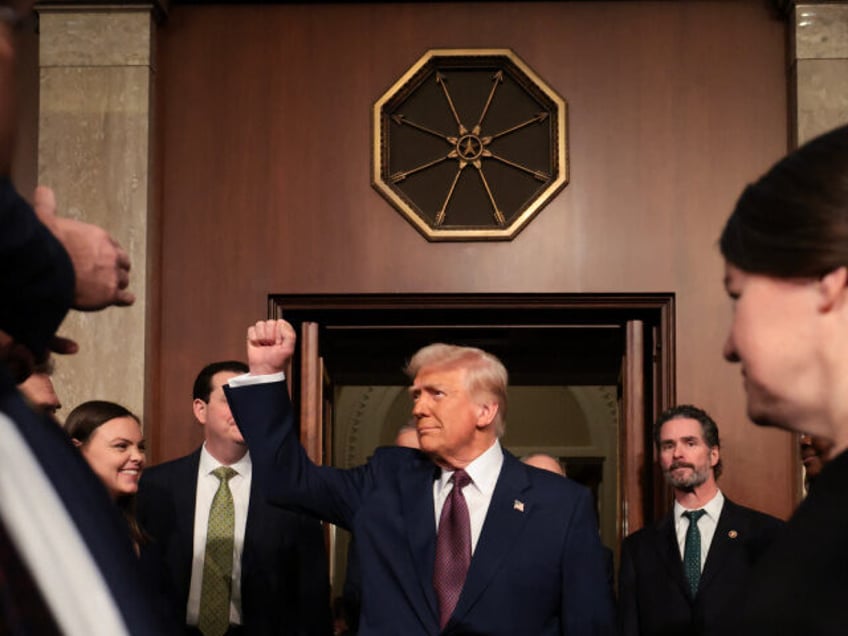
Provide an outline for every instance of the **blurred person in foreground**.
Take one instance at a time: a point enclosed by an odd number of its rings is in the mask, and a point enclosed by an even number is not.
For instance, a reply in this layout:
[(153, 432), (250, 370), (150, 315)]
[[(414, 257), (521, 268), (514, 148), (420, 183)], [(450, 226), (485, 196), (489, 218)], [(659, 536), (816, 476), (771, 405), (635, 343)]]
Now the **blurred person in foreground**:
[(62, 405), (52, 381), (53, 367), (52, 357), (34, 366), (32, 372), (18, 387), (21, 392), (27, 399), (33, 408), (53, 417), (55, 417)]
[(33, 208), (16, 192), (9, 178), (14, 135), (14, 26), (29, 10), (31, 2), (0, 3), (0, 299), (0, 445), (0, 633), (75, 636), (137, 634), (155, 636), (172, 633), (137, 577), (137, 562), (123, 520), (97, 479), (63, 431), (46, 415), (34, 412), (16, 388), (46, 356), (49, 351), (68, 354), (78, 351), (75, 342), (55, 335), (69, 308), (89, 311), (130, 304), (135, 300), (129, 289), (129, 257), (105, 230), (84, 222), (58, 217), (52, 190), (37, 188)]
[(848, 126), (842, 126), (807, 143), (775, 164), (764, 176), (744, 190), (721, 234), (720, 247), (725, 260), (725, 287), (733, 305), (733, 317), (723, 352), (727, 361), (740, 364), (749, 418), (756, 424), (806, 433), (833, 444), (814, 486), (788, 522), (786, 529), (755, 568), (739, 633), (788, 634), (844, 634), (848, 623), (848, 424)]

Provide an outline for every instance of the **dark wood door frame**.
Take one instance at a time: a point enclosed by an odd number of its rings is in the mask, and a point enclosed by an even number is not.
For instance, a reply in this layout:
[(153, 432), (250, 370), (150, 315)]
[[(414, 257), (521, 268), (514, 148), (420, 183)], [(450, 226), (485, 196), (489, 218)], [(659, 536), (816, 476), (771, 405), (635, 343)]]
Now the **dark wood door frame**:
[[(292, 378), (293, 395), (300, 403), (303, 422), (316, 421), (317, 425), (302, 427), (301, 435), (311, 454), (320, 457), (320, 413), (324, 407), (314, 397), (321, 394), (315, 385), (324, 367), (317, 357), (359, 342), (384, 343), (390, 337), (431, 340), (435, 338), (467, 341), (487, 349), (486, 339), (522, 342), (526, 331), (569, 335), (566, 346), (572, 346), (586, 335), (622, 334), (618, 375), (612, 382), (622, 386), (621, 470), (619, 488), (622, 499), (618, 526), (623, 535), (668, 511), (668, 496), (653, 457), (651, 425), (657, 414), (675, 402), (675, 299), (672, 293), (632, 294), (275, 294), (268, 297), (268, 317), (287, 319), (298, 331), (311, 334), (298, 350), (295, 366), (308, 381)], [(587, 384), (601, 383), (598, 378), (612, 368), (609, 361), (600, 361), (598, 368), (591, 368), (597, 355), (575, 361), (588, 367), (582, 372)], [(347, 355), (369, 373), (400, 374), (400, 367), (378, 370), (368, 365), (381, 364), (377, 350), (374, 355)], [(514, 356), (508, 344), (500, 343), (506, 350), (499, 352), (512, 376), (512, 367), (533, 366)], [(335, 375), (355, 377), (358, 371), (333, 361), (329, 367)], [(575, 382), (574, 370), (564, 370), (569, 382)], [(544, 377), (532, 380), (544, 384)]]

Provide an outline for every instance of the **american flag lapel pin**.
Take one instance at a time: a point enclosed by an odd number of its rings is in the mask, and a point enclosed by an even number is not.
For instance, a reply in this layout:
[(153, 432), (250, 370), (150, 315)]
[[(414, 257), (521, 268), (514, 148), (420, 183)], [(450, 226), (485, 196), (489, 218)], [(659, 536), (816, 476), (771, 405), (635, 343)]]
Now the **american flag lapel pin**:
[(524, 502), (521, 501), (516, 499), (514, 502), (513, 506), (514, 510), (516, 510), (520, 512), (524, 512)]

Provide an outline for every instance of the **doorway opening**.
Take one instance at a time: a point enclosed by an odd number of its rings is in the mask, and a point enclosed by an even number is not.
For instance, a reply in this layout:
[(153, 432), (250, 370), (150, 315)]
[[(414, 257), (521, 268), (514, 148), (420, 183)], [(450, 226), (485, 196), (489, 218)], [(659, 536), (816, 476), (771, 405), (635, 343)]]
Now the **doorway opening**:
[[(561, 460), (570, 477), (586, 485), (593, 493), (603, 542), (617, 553), (622, 538), (667, 511), (669, 498), (653, 459), (651, 425), (657, 414), (674, 402), (674, 294), (663, 294), (561, 294), (275, 295), (269, 297), (269, 317), (287, 319), (299, 334), (300, 343), (289, 374), (295, 406), (300, 412), (301, 439), (314, 462), (346, 467), (362, 464), (377, 446), (393, 444), (396, 431), (410, 419), (409, 382), (403, 372), (407, 360), (421, 347), (434, 342), (476, 346), (501, 358), (510, 375), (509, 407), (503, 447), (518, 456), (543, 451)], [(345, 540), (341, 537), (330, 546), (334, 588), (343, 579)]]

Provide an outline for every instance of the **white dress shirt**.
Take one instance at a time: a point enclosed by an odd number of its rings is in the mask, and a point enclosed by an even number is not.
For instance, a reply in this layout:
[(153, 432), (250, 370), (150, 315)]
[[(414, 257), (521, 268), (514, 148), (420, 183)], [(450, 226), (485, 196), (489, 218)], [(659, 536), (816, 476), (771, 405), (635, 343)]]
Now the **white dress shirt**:
[[(700, 544), (701, 548), (701, 571), (703, 571), (704, 564), (710, 547), (725, 500), (719, 489), (715, 496), (703, 506), (697, 509), (702, 509), (706, 512), (698, 521), (698, 527), (701, 538)], [(675, 501), (673, 510), (676, 532), (681, 558), (684, 559), (685, 538), (690, 520), (682, 515), (687, 509)]]
[[(194, 625), (198, 623), (209, 514), (213, 498), (221, 482), (212, 472), (222, 465), (208, 452), (204, 443), (200, 453), (195, 504), (193, 554), (190, 587), (187, 606), (187, 624)], [(252, 465), (248, 452), (240, 460), (229, 466), (238, 473), (228, 481), (234, 504), (234, 545), (230, 615), (230, 624), (237, 625), (241, 624), (241, 559), (243, 550), (251, 486)]]
[[(499, 441), (495, 440), (491, 447), (464, 468), (471, 479), (470, 483), (463, 488), (462, 492), (467, 504), (469, 512), (471, 537), (471, 550), (473, 554), (479, 539), (500, 471), (503, 464), (503, 452)], [(438, 530), (439, 521), (446, 498), (453, 488), (453, 484), (450, 480), (454, 472), (443, 469), (440, 478), (434, 481), (433, 492), (436, 529)]]
[(229, 379), (227, 385), (231, 387), (238, 387), (247, 386), (265, 383), (280, 382), (286, 380), (285, 375), (283, 371), (275, 373), (262, 375), (253, 375), (249, 373), (242, 374)]

